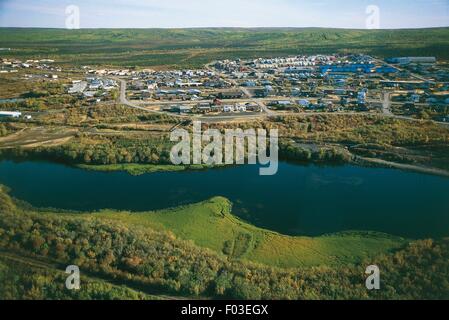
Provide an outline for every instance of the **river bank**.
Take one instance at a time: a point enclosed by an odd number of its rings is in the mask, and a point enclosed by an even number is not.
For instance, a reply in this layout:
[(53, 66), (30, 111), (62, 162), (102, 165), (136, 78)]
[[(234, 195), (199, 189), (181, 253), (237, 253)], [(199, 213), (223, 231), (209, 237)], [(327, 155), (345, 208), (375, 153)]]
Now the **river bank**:
[(406, 164), (388, 161), (380, 159), (362, 157), (356, 156), (355, 163), (362, 165), (372, 165), (387, 168), (392, 168), (409, 171), (439, 176), (444, 177), (449, 177), (449, 171), (437, 168), (420, 166), (418, 165)]

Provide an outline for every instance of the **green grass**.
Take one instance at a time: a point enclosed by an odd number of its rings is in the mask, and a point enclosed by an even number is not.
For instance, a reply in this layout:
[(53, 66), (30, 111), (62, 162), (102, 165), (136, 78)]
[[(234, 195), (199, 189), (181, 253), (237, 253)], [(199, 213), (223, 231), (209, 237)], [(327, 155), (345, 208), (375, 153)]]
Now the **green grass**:
[(210, 168), (210, 166), (204, 165), (192, 165), (188, 166), (182, 165), (166, 165), (144, 164), (122, 164), (100, 165), (88, 165), (80, 164), (75, 167), (86, 170), (105, 172), (123, 171), (135, 176), (160, 172), (176, 172), (192, 170), (204, 170)]
[(381, 57), (407, 55), (434, 55), (443, 60), (449, 60), (449, 28), (442, 28), (399, 30), (355, 30), (312, 28), (281, 28), (271, 29), (267, 28), (251, 29), (232, 28), (186, 29), (97, 29), (81, 30), (0, 28), (0, 47), (10, 47), (12, 51), (2, 52), (2, 56), (38, 58), (53, 58), (64, 64), (89, 65), (139, 66), (198, 67), (215, 59), (236, 58), (267, 57), (283, 55), (330, 53), (364, 53), (376, 55)]
[(177, 208), (153, 212), (140, 213), (118, 212), (107, 210), (92, 214), (84, 214), (83, 216), (89, 218), (98, 218), (125, 223), (131, 227), (136, 226), (145, 227), (158, 230), (166, 230), (185, 240), (191, 240), (197, 245), (211, 249), (219, 253), (228, 255), (229, 259), (242, 259), (278, 267), (297, 267), (326, 265), (336, 266), (359, 262), (366, 258), (390, 251), (403, 245), (407, 241), (400, 238), (378, 233), (360, 232), (350, 232), (318, 237), (291, 237), (255, 227), (239, 219), (231, 213), (231, 203), (225, 198), (217, 197), (207, 201), (200, 203)]

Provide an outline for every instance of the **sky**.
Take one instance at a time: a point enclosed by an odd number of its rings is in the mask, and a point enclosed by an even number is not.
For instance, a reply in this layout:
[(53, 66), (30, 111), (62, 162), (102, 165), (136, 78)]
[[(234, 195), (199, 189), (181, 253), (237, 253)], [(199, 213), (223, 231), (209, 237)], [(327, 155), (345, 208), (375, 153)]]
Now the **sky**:
[[(323, 27), (346, 28), (415, 28), (449, 26), (449, 0), (284, 0), (98, 0), (94, 1), (84, 0), (0, 0), (0, 27), (40, 27), (63, 28), (67, 27), (94, 28), (173, 28), (196, 27)], [(73, 24), (74, 15), (66, 14), (66, 8), (71, 5), (79, 7), (79, 24)], [(373, 11), (372, 4), (378, 8)]]

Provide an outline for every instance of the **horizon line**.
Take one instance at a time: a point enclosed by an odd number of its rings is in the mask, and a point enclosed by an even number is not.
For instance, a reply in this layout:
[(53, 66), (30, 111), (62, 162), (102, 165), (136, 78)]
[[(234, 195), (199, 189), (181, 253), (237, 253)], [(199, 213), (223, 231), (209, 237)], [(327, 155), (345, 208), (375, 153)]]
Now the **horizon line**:
[(52, 27), (32, 26), (27, 27), (9, 26), (0, 26), (0, 29), (36, 29), (59, 30), (75, 31), (90, 30), (179, 30), (186, 29), (184, 30), (193, 29), (242, 29), (246, 30), (257, 29), (320, 29), (343, 30), (371, 31), (383, 31), (406, 30), (415, 30), (438, 29), (442, 29), (449, 28), (449, 25), (445, 26), (440, 26), (418, 27), (384, 28), (369, 29), (367, 28), (357, 28), (335, 27), (289, 27), (285, 26), (267, 27), (259, 27), (261, 26), (249, 27), (248, 26), (242, 27), (237, 26), (235, 27), (208, 27), (204, 26), (196, 27), (87, 27), (75, 29), (71, 29), (62, 27)]

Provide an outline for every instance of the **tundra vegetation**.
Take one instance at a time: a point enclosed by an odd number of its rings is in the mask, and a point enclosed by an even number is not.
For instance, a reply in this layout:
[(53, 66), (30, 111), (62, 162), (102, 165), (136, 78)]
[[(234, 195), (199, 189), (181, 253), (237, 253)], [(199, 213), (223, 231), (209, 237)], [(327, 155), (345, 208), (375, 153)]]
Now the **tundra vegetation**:
[(372, 54), (379, 57), (398, 56), (437, 56), (439, 60), (448, 60), (449, 35), (448, 28), (440, 28), (416, 30), (349, 30), (310, 28), (271, 29), (267, 28), (255, 29), (224, 28), (208, 29), (173, 29), (169, 30), (159, 29), (144, 30), (134, 29), (96, 30), (27, 29), (7, 28), (0, 31), (0, 42), (2, 46), (16, 49), (1, 54), (6, 57), (10, 56), (28, 58), (52, 58), (68, 65), (89, 65), (139, 67), (146, 66), (169, 68), (196, 68), (215, 60), (281, 56), (297, 54), (356, 53)]
[[(0, 293), (2, 297), (19, 298), (73, 299), (146, 298), (150, 295), (165, 295), (177, 297), (193, 297), (259, 299), (447, 299), (449, 291), (448, 273), (449, 239), (416, 241), (411, 242), (380, 235), (346, 234), (334, 235), (334, 240), (358, 237), (366, 239), (372, 238), (380, 250), (373, 257), (364, 257), (365, 248), (358, 245), (367, 241), (354, 241), (347, 248), (349, 261), (359, 253), (360, 260), (342, 264), (335, 260), (334, 246), (318, 245), (322, 254), (327, 255), (328, 263), (319, 260), (323, 257), (307, 257), (307, 253), (301, 253), (302, 257), (296, 257), (298, 267), (282, 268), (249, 261), (253, 245), (263, 236), (278, 238), (275, 242), (280, 252), (288, 248), (294, 239), (255, 229), (232, 219), (226, 199), (212, 199), (199, 207), (199, 221), (202, 214), (210, 214), (208, 223), (214, 228), (223, 227), (223, 223), (229, 223), (242, 230), (224, 244), (221, 253), (196, 245), (202, 241), (187, 241), (174, 232), (155, 227), (164, 224), (172, 227), (176, 222), (163, 214), (196, 214), (192, 208), (179, 208), (174, 211), (139, 214), (112, 212), (73, 214), (62, 214), (57, 211), (38, 211), (12, 199), (3, 186), (0, 195), (0, 243), (2, 250), (0, 254)], [(78, 293), (72, 293), (61, 290), (61, 275), (55, 270), (36, 270), (26, 259), (59, 265), (77, 264), (89, 278), (84, 285), (88, 288)], [(383, 290), (369, 292), (365, 287), (365, 267), (372, 264), (378, 264), (383, 271), (382, 277)], [(310, 243), (325, 241), (325, 239), (296, 239)], [(213, 234), (201, 235), (214, 243)], [(114, 287), (111, 283), (126, 283), (126, 287)], [(19, 261), (12, 272), (11, 259)]]
[[(448, 169), (449, 149), (449, 129), (429, 121), (410, 121), (373, 115), (310, 114), (273, 117), (247, 122), (203, 124), (203, 130), (210, 128), (221, 130), (240, 128), (244, 130), (256, 127), (268, 130), (279, 129), (279, 157), (284, 160), (305, 162), (346, 163), (356, 161), (358, 157), (377, 158), (397, 162)], [(60, 161), (71, 164), (106, 171), (115, 169), (124, 170), (131, 167), (133, 172), (137, 172), (138, 165), (142, 165), (140, 172), (148, 172), (155, 171), (147, 165), (167, 165), (166, 169), (171, 169), (170, 152), (173, 145), (169, 140), (169, 130), (180, 121), (167, 115), (157, 115), (128, 109), (121, 106), (105, 106), (71, 110), (61, 114), (51, 114), (44, 122), (47, 127), (62, 131), (75, 130), (70, 140), (60, 144), (24, 146), (18, 145), (13, 148), (0, 146), (0, 153), (5, 157), (15, 157), (19, 159), (36, 158)], [(184, 128), (191, 130), (191, 124), (186, 124)], [(29, 129), (37, 124), (28, 124)]]

